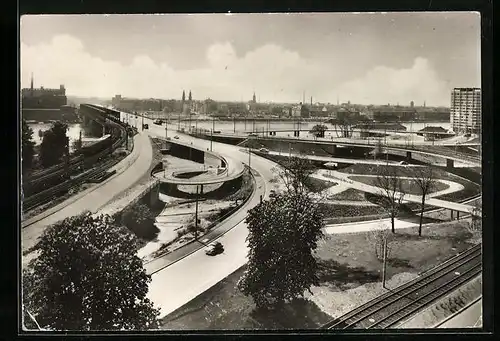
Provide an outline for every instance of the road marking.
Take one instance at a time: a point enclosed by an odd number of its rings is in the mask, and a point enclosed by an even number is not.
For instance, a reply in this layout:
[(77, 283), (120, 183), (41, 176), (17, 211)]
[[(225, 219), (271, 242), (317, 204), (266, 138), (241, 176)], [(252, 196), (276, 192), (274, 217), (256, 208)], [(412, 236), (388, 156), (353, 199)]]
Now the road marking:
[(205, 242), (209, 241), (209, 238), (206, 238), (202, 241)]

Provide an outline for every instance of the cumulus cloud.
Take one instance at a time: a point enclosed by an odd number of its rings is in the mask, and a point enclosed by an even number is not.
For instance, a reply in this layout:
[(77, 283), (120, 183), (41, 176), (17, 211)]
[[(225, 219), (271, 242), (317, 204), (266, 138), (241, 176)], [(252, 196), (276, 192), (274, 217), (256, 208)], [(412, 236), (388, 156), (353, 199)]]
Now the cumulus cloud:
[(439, 78), (436, 72), (427, 59), (420, 57), (416, 57), (411, 68), (406, 68), (398, 69), (381, 66), (376, 67), (369, 71), (364, 77), (347, 82), (338, 87), (336, 91), (343, 100), (349, 100), (354, 103), (393, 104), (397, 102), (407, 105), (411, 100), (420, 105), (425, 101), (431, 105), (449, 105), (449, 88), (445, 82)]
[(230, 42), (219, 42), (212, 45), (205, 51), (206, 67), (186, 70), (173, 69), (167, 61), (156, 61), (145, 55), (136, 55), (128, 65), (111, 60), (105, 60), (88, 53), (82, 42), (71, 36), (60, 34), (47, 43), (33, 45), (21, 44), (21, 82), (23, 87), (29, 86), (31, 71), (35, 76), (35, 86), (56, 87), (64, 83), (69, 95), (90, 96), (109, 98), (116, 94), (131, 97), (179, 98), (183, 90), (191, 90), (195, 99), (249, 100), (254, 90), (264, 100), (295, 102), (301, 101), (304, 89), (308, 97), (313, 94), (315, 100), (334, 102), (337, 97), (359, 103), (406, 103), (413, 99), (416, 103), (425, 100), (429, 103), (448, 97), (445, 85), (438, 77), (427, 60), (423, 58), (417, 58), (409, 69), (396, 69), (385, 67), (376, 67), (361, 78), (346, 82), (338, 86), (335, 74), (340, 72), (339, 66), (332, 63), (325, 65), (304, 58), (296, 52), (288, 50), (276, 44), (265, 44), (239, 58)]

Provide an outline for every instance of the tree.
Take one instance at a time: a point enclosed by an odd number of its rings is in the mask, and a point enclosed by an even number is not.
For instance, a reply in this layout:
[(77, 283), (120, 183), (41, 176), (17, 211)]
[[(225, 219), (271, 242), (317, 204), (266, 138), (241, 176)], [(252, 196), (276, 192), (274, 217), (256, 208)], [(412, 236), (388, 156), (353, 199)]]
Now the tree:
[(317, 204), (305, 194), (292, 192), (285, 195), (278, 195), (270, 201), (264, 201), (249, 211), (246, 221), (249, 231), (247, 239), (250, 248), (246, 272), (238, 283), (239, 289), (246, 295), (252, 297), (258, 308), (266, 308), (274, 306), (279, 306), (285, 302), (304, 295), (305, 290), (310, 290), (311, 285), (318, 285), (317, 264), (312, 252), (317, 248), (317, 240), (322, 237), (322, 228), (324, 227), (323, 216)]
[(481, 200), (480, 200), (473, 202), (473, 208), (471, 212), (471, 220), (467, 227), (467, 228), (472, 235), (476, 237), (481, 237), (482, 227), (481, 205)]
[(21, 144), (22, 158), (22, 169), (23, 173), (31, 168), (33, 163), (34, 149), (35, 144), (32, 140), (33, 135), (33, 131), (28, 125), (27, 123), (23, 118), (22, 123), (22, 134), (21, 138), (22, 138)]
[(368, 243), (374, 248), (375, 254), (378, 260), (383, 261), (384, 243), (388, 247), (386, 248), (387, 252), (386, 256), (389, 258), (392, 250), (392, 242), (395, 240), (392, 234), (386, 227), (383, 222), (379, 223), (380, 228), (367, 232), (366, 236)]
[(314, 167), (311, 161), (304, 157), (297, 157), (293, 156), (279, 163), (281, 167), (274, 167), (272, 170), (286, 187), (287, 192), (292, 193), (290, 194), (306, 193), (311, 186), (310, 176), (314, 171)]
[(379, 187), (379, 192), (381, 196), (381, 204), (391, 216), (391, 230), (393, 234), (395, 232), (394, 220), (398, 213), (400, 206), (405, 194), (401, 179), (397, 171), (397, 167), (391, 167), (379, 166), (377, 169), (377, 175), (375, 179), (375, 186)]
[(425, 201), (428, 194), (435, 189), (436, 185), (436, 176), (435, 172), (433, 168), (429, 166), (424, 166), (422, 167), (412, 167), (411, 176), (413, 180), (417, 185), (420, 191), (421, 199), (421, 205), (419, 225), (418, 233), (420, 237), (422, 232), (423, 214), (425, 205)]
[(121, 220), (116, 221), (121, 223), (134, 233), (137, 237), (142, 239), (149, 240), (153, 239), (158, 234), (159, 230), (154, 224), (155, 222), (155, 215), (147, 205), (143, 203), (138, 203), (123, 211), (121, 216)]
[(42, 141), (40, 148), (40, 161), (44, 167), (49, 167), (60, 162), (62, 157), (68, 154), (69, 144), (69, 138), (65, 135), (68, 129), (67, 125), (58, 121), (53, 124), (51, 128), (44, 133)]
[(146, 296), (151, 278), (144, 270), (142, 261), (136, 254), (137, 250), (135, 237), (124, 228), (114, 224), (110, 216), (93, 217), (89, 212), (63, 220), (48, 228), (41, 237), (36, 247), (40, 255), (31, 262), (29, 267), (25, 268), (23, 276), (23, 306), (34, 316), (41, 327), (54, 330), (142, 330), (156, 327), (158, 311)]
[(315, 125), (310, 131), (310, 133), (314, 135), (317, 138), (324, 138), (325, 134), (325, 132), (328, 128), (327, 126), (318, 124), (319, 125)]

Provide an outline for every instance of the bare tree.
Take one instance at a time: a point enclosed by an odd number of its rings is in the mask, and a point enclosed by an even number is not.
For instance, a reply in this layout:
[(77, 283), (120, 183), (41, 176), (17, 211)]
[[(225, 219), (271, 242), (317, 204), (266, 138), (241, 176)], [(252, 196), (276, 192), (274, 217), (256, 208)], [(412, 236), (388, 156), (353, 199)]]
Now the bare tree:
[(271, 169), (278, 179), (284, 184), (287, 191), (294, 194), (303, 193), (308, 192), (308, 188), (310, 184), (310, 176), (314, 171), (314, 167), (311, 161), (304, 157), (294, 157), (290, 157), (284, 161), (280, 162), (280, 167), (274, 167)]
[(387, 250), (386, 258), (390, 258), (391, 251), (393, 251), (393, 244), (394, 238), (392, 234), (382, 221), (381, 223), (380, 221), (378, 229), (369, 231), (366, 235), (367, 240), (369, 245), (374, 248), (375, 254), (378, 260), (382, 261), (384, 253), (384, 244), (386, 244)]
[(482, 227), (482, 218), (480, 213), (481, 211), (481, 201), (479, 200), (474, 202), (473, 207), (471, 214), (471, 221), (467, 227), (470, 233), (477, 237), (481, 235)]
[(422, 167), (412, 167), (411, 176), (413, 180), (417, 185), (420, 191), (421, 199), (421, 205), (419, 225), (418, 233), (421, 237), (422, 230), (423, 216), (426, 198), (428, 194), (436, 188), (436, 174), (433, 168), (429, 166), (424, 166)]
[(402, 181), (397, 171), (396, 167), (390, 167), (380, 166), (377, 170), (377, 176), (375, 179), (375, 184), (379, 189), (379, 194), (381, 195), (381, 199), (380, 203), (390, 215), (391, 219), (391, 227), (392, 233), (395, 233), (394, 219), (398, 214), (401, 203), (405, 195), (404, 189), (402, 185)]

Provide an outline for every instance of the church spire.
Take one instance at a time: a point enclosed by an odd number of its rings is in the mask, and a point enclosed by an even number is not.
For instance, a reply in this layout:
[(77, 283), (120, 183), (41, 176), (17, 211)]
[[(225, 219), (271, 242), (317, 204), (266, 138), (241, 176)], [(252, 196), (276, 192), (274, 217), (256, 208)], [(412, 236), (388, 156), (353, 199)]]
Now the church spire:
[(35, 89), (34, 88), (34, 84), (33, 71), (31, 74), (31, 90)]
[(188, 100), (191, 102), (192, 101), (192, 97), (191, 90), (189, 91)]
[(256, 103), (256, 99), (255, 90), (253, 93), (253, 103)]
[(183, 89), (182, 96), (182, 100), (184, 103), (185, 99), (185, 92)]

